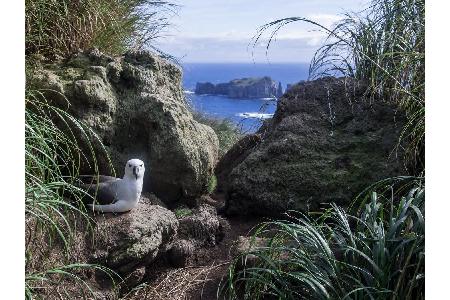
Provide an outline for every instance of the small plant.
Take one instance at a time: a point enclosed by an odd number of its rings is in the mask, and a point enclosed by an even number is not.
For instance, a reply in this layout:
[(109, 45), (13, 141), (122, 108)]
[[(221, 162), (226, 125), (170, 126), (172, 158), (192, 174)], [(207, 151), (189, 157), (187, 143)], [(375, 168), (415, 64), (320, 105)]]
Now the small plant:
[(218, 119), (209, 117), (197, 112), (198, 113), (193, 113), (194, 119), (200, 123), (210, 126), (216, 134), (219, 140), (219, 157), (222, 157), (243, 135), (240, 131), (237, 126), (230, 121), (226, 119)]
[(217, 177), (214, 175), (212, 175), (209, 181), (208, 186), (208, 193), (211, 194), (214, 192), (217, 186)]
[[(315, 220), (301, 214), (286, 221), (274, 221), (261, 224), (253, 237), (262, 237), (267, 239), (266, 246), (252, 247), (250, 251), (237, 258), (230, 267), (227, 282), (222, 291), (227, 293), (230, 299), (265, 299), (270, 296), (279, 299), (424, 299), (425, 255), (425, 224), (424, 215), (425, 200), (424, 187), (417, 181), (415, 186), (405, 196), (398, 198), (387, 198), (376, 192), (371, 193), (370, 202), (363, 205), (363, 209), (356, 215), (347, 214), (342, 208), (334, 205)], [(246, 265), (248, 256), (257, 257), (253, 265)], [(237, 268), (240, 264), (244, 265), (242, 269)]]
[(181, 218), (192, 215), (192, 210), (188, 208), (186, 208), (182, 207), (184, 208), (179, 208), (174, 210), (174, 212), (177, 218)]

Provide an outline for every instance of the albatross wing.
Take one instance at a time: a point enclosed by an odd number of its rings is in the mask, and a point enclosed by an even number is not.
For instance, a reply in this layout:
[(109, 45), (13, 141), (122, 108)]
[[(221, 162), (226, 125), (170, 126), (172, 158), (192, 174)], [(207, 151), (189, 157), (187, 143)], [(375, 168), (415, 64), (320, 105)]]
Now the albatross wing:
[[(92, 176), (91, 183), (82, 184), (79, 186), (96, 199), (96, 203), (104, 205), (105, 204), (109, 204), (113, 203), (117, 200), (118, 188), (119, 184), (122, 179), (108, 176)], [(86, 177), (82, 179), (87, 179), (89, 176), (85, 176)]]

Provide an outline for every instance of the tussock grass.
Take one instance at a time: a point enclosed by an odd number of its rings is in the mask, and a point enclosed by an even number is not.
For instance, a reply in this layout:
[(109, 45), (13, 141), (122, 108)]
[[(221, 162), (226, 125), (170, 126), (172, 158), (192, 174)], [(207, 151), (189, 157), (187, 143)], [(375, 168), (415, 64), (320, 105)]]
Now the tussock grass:
[[(46, 282), (55, 282), (50, 279), (57, 275), (66, 275), (86, 285), (82, 278), (70, 272), (74, 270), (92, 268), (111, 273), (108, 269), (100, 266), (85, 264), (72, 264), (44, 269), (48, 265), (36, 263), (37, 256), (41, 256), (36, 246), (50, 250), (54, 247), (62, 244), (62, 250), (67, 260), (70, 261), (70, 249), (73, 244), (75, 234), (74, 230), (76, 226), (74, 220), (78, 219), (86, 225), (87, 230), (92, 229), (91, 224), (92, 220), (82, 202), (81, 197), (91, 197), (76, 186), (74, 181), (78, 177), (81, 161), (90, 162), (93, 169), (98, 171), (93, 148), (90, 140), (97, 138), (93, 131), (63, 110), (48, 103), (41, 91), (26, 91), (25, 128), (25, 216), (27, 229), (26, 244), (26, 299), (33, 299), (35, 294), (39, 289), (39, 283)], [(81, 142), (75, 133), (81, 133), (91, 152), (86, 154), (80, 147)], [(70, 200), (65, 198), (68, 193), (75, 199)], [(52, 288), (50, 284), (45, 288)]]
[(152, 41), (162, 35), (169, 23), (167, 18), (174, 13), (175, 5), (167, 1), (133, 0), (82, 0), (78, 1), (64, 0), (27, 0), (25, 4), (26, 21), (25, 25), (26, 35), (26, 55), (39, 54), (49, 58), (57, 56), (65, 57), (79, 49), (83, 50), (95, 47), (106, 53), (113, 55), (121, 54), (127, 49), (139, 49), (144, 47), (153, 48)]
[(401, 147), (401, 141), (405, 141), (407, 145), (406, 158), (410, 163), (412, 172), (418, 174), (424, 170), (425, 107), (425, 0), (372, 0), (368, 8), (358, 13), (346, 13), (341, 21), (334, 24), (332, 28), (327, 28), (312, 20), (301, 17), (291, 17), (277, 20), (266, 24), (260, 28), (253, 40), (254, 47), (267, 31), (271, 31), (268, 40), (267, 51), (281, 28), (293, 22), (305, 22), (313, 25), (327, 35), (324, 45), (317, 50), (310, 64), (310, 79), (326, 76), (348, 76), (363, 80), (369, 84), (367, 92), (371, 97), (372, 101), (379, 99), (396, 103), (406, 112), (408, 121), (399, 139), (398, 147)]
[[(290, 220), (261, 223), (253, 237), (262, 237), (267, 239), (266, 246), (256, 246), (236, 259), (229, 269), (227, 283), (222, 291), (231, 299), (265, 299), (269, 298), (284, 299), (424, 299), (425, 244), (425, 199), (424, 188), (418, 180), (415, 184), (403, 197), (386, 197), (374, 191), (370, 193), (370, 201), (364, 204), (358, 214), (348, 214), (341, 208), (334, 204), (318, 218), (311, 219), (305, 215), (292, 213)], [(246, 265), (250, 257), (256, 257), (254, 263)], [(243, 268), (237, 267), (243, 264)]]

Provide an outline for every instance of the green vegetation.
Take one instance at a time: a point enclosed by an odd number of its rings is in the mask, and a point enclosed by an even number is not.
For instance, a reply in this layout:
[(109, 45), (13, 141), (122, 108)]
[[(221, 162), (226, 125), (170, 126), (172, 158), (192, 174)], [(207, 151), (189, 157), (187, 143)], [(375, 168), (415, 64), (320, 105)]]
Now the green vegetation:
[[(26, 299), (32, 299), (56, 290), (62, 279), (70, 281), (82, 291), (92, 292), (83, 274), (87, 269), (98, 270), (114, 276), (113, 271), (101, 266), (74, 262), (73, 253), (73, 246), (77, 228), (84, 226), (87, 231), (92, 230), (92, 220), (80, 200), (82, 196), (88, 196), (74, 185), (74, 180), (78, 177), (81, 164), (87, 164), (93, 171), (98, 172), (93, 143), (104, 147), (92, 130), (62, 109), (47, 101), (45, 95), (53, 91), (32, 91), (27, 85), (26, 89), (25, 134), (25, 172), (26, 232)], [(25, 4), (26, 10), (26, 69), (27, 81), (30, 81), (35, 60), (43, 58), (50, 60), (66, 57), (76, 51), (96, 47), (108, 54), (120, 54), (129, 49), (153, 48), (151, 41), (160, 35), (168, 24), (167, 17), (175, 6), (166, 1), (130, 0), (123, 1), (89, 0), (75, 1), (27, 0)], [(61, 248), (61, 257), (50, 259), (49, 254), (55, 248)], [(73, 199), (69, 201), (65, 196), (70, 194)]]
[(368, 84), (368, 94), (372, 96), (371, 100), (381, 99), (396, 103), (406, 112), (408, 121), (399, 140), (398, 146), (402, 147), (401, 142), (407, 143), (406, 158), (410, 165), (411, 172), (418, 174), (424, 170), (425, 108), (425, 0), (419, 0), (403, 1), (399, 0), (373, 0), (368, 9), (358, 13), (346, 13), (345, 18), (329, 29), (311, 20), (300, 17), (292, 17), (273, 21), (261, 27), (258, 34), (254, 38), (255, 46), (266, 31), (274, 28), (270, 36), (267, 48), (269, 48), (278, 31), (284, 26), (293, 22), (306, 22), (312, 24), (328, 35), (325, 44), (317, 50), (310, 66), (310, 78), (314, 78), (331, 75), (346, 76), (357, 78), (362, 80)]
[(215, 190), (217, 186), (217, 177), (214, 175), (212, 175), (208, 184), (208, 189), (207, 189), (209, 194), (212, 194)]
[(240, 138), (244, 135), (240, 132), (239, 128), (230, 121), (226, 119), (218, 119), (209, 117), (197, 112), (193, 112), (194, 119), (200, 123), (210, 126), (215, 132), (219, 140), (219, 157), (222, 157)]
[[(376, 183), (358, 196), (348, 212), (332, 203), (330, 209), (307, 216), (293, 211), (288, 220), (263, 223), (257, 228), (251, 249), (237, 258), (230, 267), (226, 284), (221, 291), (231, 299), (268, 299), (424, 299), (425, 281), (425, 209), (424, 178), (415, 178), (411, 184), (405, 185), (407, 178), (385, 179)], [(267, 50), (280, 28), (292, 22), (305, 22), (315, 25), (328, 34), (325, 45), (318, 49), (310, 65), (310, 79), (332, 75), (352, 77), (362, 80), (368, 84), (367, 94), (372, 101), (385, 101), (397, 104), (400, 109), (406, 113), (407, 123), (399, 137), (398, 147), (406, 147), (405, 159), (412, 174), (424, 174), (425, 76), (424, 71), (425, 51), (425, 9), (423, 0), (402, 1), (398, 0), (374, 0), (366, 11), (359, 13), (349, 13), (330, 30), (307, 18), (294, 17), (277, 20), (262, 26), (254, 39), (255, 46), (267, 30), (272, 29)], [(258, 246), (255, 237), (266, 239), (265, 246)]]
[[(77, 219), (81, 221), (90, 230), (92, 220), (81, 201), (81, 197), (88, 195), (74, 185), (74, 179), (78, 176), (81, 161), (91, 162), (93, 169), (97, 169), (93, 150), (90, 141), (96, 138), (95, 133), (63, 110), (49, 104), (41, 92), (35, 91), (26, 91), (25, 127), (25, 216), (27, 229), (26, 246), (26, 270), (26, 299), (33, 299), (37, 291), (42, 291), (44, 281), (47, 289), (52, 289), (61, 276), (67, 276), (75, 280), (75, 284), (87, 285), (79, 270), (94, 269), (113, 275), (112, 271), (97, 265), (71, 263), (71, 246), (73, 246)], [(48, 259), (42, 253), (62, 245), (60, 261), (40, 261)], [(82, 143), (76, 138), (75, 131), (81, 133), (85, 138), (90, 153), (84, 153), (80, 147)], [(69, 194), (75, 199), (69, 200), (63, 196)], [(63, 261), (67, 261), (68, 265), (62, 265)]]
[[(64, 200), (62, 196), (64, 190), (74, 191), (75, 196), (81, 196), (78, 190), (72, 183), (73, 178), (78, 175), (79, 165), (75, 162), (80, 160), (81, 151), (76, 143), (74, 135), (69, 135), (58, 127), (53, 120), (53, 115), (60, 119), (69, 129), (75, 125), (85, 132), (85, 127), (63, 111), (48, 104), (40, 92), (28, 92), (26, 100), (25, 122), (25, 172), (26, 176), (25, 188), (26, 214), (35, 218), (39, 224), (48, 228), (50, 232), (56, 233), (63, 242), (66, 249), (70, 241), (71, 233), (69, 222), (59, 209), (80, 213), (86, 220), (90, 219), (85, 210), (79, 208)], [(63, 167), (68, 173), (63, 176)]]
[[(73, 281), (73, 286), (79, 289), (83, 297), (94, 296), (93, 290), (82, 277), (79, 273), (85, 270), (97, 270), (106, 273), (114, 282), (114, 276), (120, 277), (115, 273), (109, 269), (99, 265), (89, 264), (71, 264), (53, 268), (37, 273), (27, 274), (25, 278), (25, 299), (35, 299), (35, 291), (38, 286), (41, 290), (43, 283), (53, 284), (57, 284), (62, 277), (67, 278)], [(69, 291), (62, 289), (61, 291), (68, 300), (74, 296), (69, 294)], [(60, 292), (59, 294), (60, 298), (62, 296)]]
[[(26, 176), (25, 189), (27, 237), (26, 242), (26, 299), (32, 299), (57, 288), (61, 279), (70, 280), (83, 291), (93, 292), (82, 275), (86, 269), (99, 270), (113, 276), (113, 272), (105, 267), (81, 263), (74, 263), (72, 250), (77, 229), (82, 225), (88, 230), (92, 229), (91, 219), (80, 199), (87, 195), (74, 185), (74, 179), (78, 177), (81, 164), (86, 164), (94, 171), (98, 173), (96, 155), (92, 142), (104, 147), (92, 130), (62, 109), (47, 101), (44, 95), (53, 91), (33, 91), (27, 86), (25, 99), (26, 105), (25, 118)], [(79, 50), (84, 50), (95, 47), (108, 54), (120, 54), (129, 49), (153, 48), (152, 40), (160, 35), (168, 24), (167, 16), (173, 12), (174, 5), (166, 1), (130, 0), (123, 1), (89, 0), (73, 1), (27, 0), (25, 4), (26, 56), (26, 75), (29, 82), (35, 60), (43, 58), (50, 60), (66, 57)], [(47, 256), (54, 247), (61, 247), (62, 256), (52, 260)], [(65, 196), (70, 194), (73, 199), (69, 201)]]
[[(362, 203), (361, 209), (353, 215), (334, 205), (316, 221), (301, 214), (286, 221), (276, 221), (264, 223), (258, 227), (254, 237), (266, 238), (266, 246), (256, 247), (236, 259), (229, 269), (228, 281), (224, 291), (228, 293), (230, 299), (265, 299), (269, 297), (282, 299), (424, 299), (425, 245), (425, 224), (424, 217), (425, 197), (423, 184), (418, 179), (407, 195), (400, 198), (394, 196), (386, 197), (382, 193), (372, 192), (369, 203)], [(256, 257), (255, 264), (246, 265), (249, 256)], [(245, 265), (243, 269), (237, 268), (241, 264)]]
[(26, 35), (26, 55), (39, 54), (49, 58), (60, 56), (65, 57), (78, 50), (88, 49), (94, 47), (99, 48), (102, 52), (110, 54), (121, 54), (128, 49), (140, 49), (144, 47), (153, 48), (152, 41), (161, 35), (168, 24), (168, 14), (172, 13), (175, 6), (167, 1), (133, 0), (84, 0), (78, 1), (62, 0), (58, 1), (48, 0), (26, 0), (26, 21), (25, 25)]
[(192, 210), (188, 208), (184, 207), (180, 208), (178, 208), (174, 210), (174, 212), (177, 218), (183, 218), (183, 217), (192, 215)]
[(259, 77), (245, 78), (232, 80), (231, 82), (237, 85), (246, 86), (254, 84), (264, 80), (268, 80), (267, 81), (271, 80), (269, 76), (268, 78), (267, 76), (265, 77)]

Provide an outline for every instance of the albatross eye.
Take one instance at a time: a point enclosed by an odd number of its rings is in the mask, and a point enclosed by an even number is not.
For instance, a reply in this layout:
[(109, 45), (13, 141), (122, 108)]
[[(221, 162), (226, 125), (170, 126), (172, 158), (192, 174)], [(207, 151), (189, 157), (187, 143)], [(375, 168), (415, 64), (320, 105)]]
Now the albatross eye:
[(131, 168), (132, 167), (131, 164), (127, 165)]
[(142, 164), (139, 166), (142, 167), (144, 165)]

